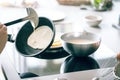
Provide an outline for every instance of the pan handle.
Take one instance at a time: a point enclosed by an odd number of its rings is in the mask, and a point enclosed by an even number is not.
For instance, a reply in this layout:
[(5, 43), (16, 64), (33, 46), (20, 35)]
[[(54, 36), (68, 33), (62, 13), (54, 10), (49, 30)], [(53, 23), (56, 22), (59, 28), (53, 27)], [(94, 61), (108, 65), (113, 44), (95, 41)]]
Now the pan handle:
[(15, 41), (15, 39), (14, 41), (11, 34), (8, 34), (8, 41), (14, 43)]
[(6, 23), (3, 24), (7, 26), (8, 26), (21, 22), (25, 20), (22, 18), (17, 20), (16, 20)]

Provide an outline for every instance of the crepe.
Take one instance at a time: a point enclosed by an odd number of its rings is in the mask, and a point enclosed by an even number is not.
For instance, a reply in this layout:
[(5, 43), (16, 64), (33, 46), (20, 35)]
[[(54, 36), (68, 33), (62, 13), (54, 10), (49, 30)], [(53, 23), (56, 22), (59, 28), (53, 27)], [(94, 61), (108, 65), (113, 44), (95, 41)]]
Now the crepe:
[(61, 38), (60, 40), (61, 34), (62, 33), (56, 33), (54, 41), (51, 47), (52, 48), (57, 48), (62, 47)]
[(53, 36), (53, 33), (51, 29), (47, 26), (41, 26), (39, 27), (35, 30), (34, 31), (29, 37), (27, 41), (27, 44), (33, 48), (38, 49), (42, 49), (47, 47), (50, 43)]

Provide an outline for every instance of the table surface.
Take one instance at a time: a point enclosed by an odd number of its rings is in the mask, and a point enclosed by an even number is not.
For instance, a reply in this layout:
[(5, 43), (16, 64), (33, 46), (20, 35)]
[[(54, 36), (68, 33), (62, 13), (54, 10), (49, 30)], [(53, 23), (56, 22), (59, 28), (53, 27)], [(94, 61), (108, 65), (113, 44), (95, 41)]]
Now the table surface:
[[(99, 77), (102, 79), (100, 80), (114, 80), (115, 79), (114, 75), (112, 71), (113, 71), (113, 68), (104, 68), (102, 69), (97, 69), (85, 71), (81, 71), (68, 73), (62, 74), (50, 75), (48, 76), (38, 77), (26, 79), (21, 79), (24, 80), (48, 80), (46, 79), (53, 80), (57, 80), (58, 77), (58, 80), (91, 80), (95, 77)], [(102, 76), (103, 76), (105, 77), (100, 77)]]
[[(118, 17), (120, 13), (120, 10), (118, 10), (120, 7), (120, 2), (114, 2), (114, 4), (112, 10), (108, 11), (98, 11), (92, 10), (94, 9), (90, 7), (89, 6), (87, 10), (80, 10), (80, 6), (71, 6), (55, 5), (55, 6), (51, 8), (45, 7), (36, 8), (36, 10), (39, 15), (40, 16), (44, 14), (41, 14), (41, 11), (50, 13), (54, 13), (56, 14), (51, 14), (51, 19), (55, 19), (57, 18), (53, 16), (56, 15), (59, 11), (65, 14), (65, 15), (61, 17), (64, 17), (64, 20), (59, 22), (56, 22), (55, 24), (56, 32), (64, 33), (74, 31), (81, 31), (85, 30), (87, 31), (96, 33), (101, 35), (102, 37), (102, 43), (101, 48), (99, 48), (98, 52), (94, 53), (93, 57), (97, 60), (101, 67), (105, 67), (112, 64), (113, 67), (114, 65), (115, 59), (114, 59), (116, 54), (119, 52), (120, 52), (120, 30), (117, 29), (111, 26), (113, 25), (111, 24), (118, 23)], [(15, 49), (14, 44), (8, 42), (6, 47), (6, 51), (5, 52), (12, 56), (11, 59), (15, 62), (15, 66), (17, 67), (18, 72), (22, 72), (29, 71), (34, 72), (40, 75), (41, 76), (46, 75), (55, 74), (59, 73), (59, 71), (61, 64), (65, 59), (65, 58), (49, 60), (39, 59), (31, 58), (27, 58), (20, 55), (19, 54)], [(25, 9), (23, 8), (18, 8), (0, 7), (1, 11), (0, 13), (1, 21), (3, 23), (9, 22), (9, 21), (21, 18), (21, 17), (25, 17), (27, 15)], [(99, 26), (100, 27), (91, 27), (86, 24), (83, 19), (84, 16), (90, 14), (95, 14), (99, 15), (103, 17), (103, 20)], [(24, 25), (26, 21), (8, 27), (8, 33), (12, 33), (14, 36), (15, 37), (20, 28)], [(105, 61), (108, 60), (106, 64), (107, 65), (103, 65), (104, 60)], [(22, 59), (24, 61), (19, 61)], [(114, 63), (109, 63), (109, 62), (113, 62)], [(26, 67), (30, 67), (29, 69)], [(56, 72), (51, 72), (54, 71)], [(13, 57), (14, 55), (14, 59)], [(37, 68), (36, 66), (37, 64)], [(57, 13), (56, 12), (57, 10)], [(8, 14), (9, 13), (11, 14)], [(15, 56), (16, 55), (18, 56)], [(108, 63), (110, 64), (107, 64)], [(53, 66), (54, 65), (56, 66)]]

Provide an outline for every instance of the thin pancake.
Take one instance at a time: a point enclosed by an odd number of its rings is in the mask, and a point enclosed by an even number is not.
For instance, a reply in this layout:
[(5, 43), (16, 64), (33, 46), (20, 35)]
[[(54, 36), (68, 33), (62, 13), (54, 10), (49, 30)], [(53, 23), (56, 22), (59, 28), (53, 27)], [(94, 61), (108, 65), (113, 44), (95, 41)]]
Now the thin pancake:
[(27, 41), (28, 45), (32, 47), (33, 48), (37, 49), (41, 49), (45, 48), (49, 45), (52, 38), (53, 34), (52, 30), (47, 26), (41, 26), (39, 27), (35, 30), (34, 31), (29, 37)]

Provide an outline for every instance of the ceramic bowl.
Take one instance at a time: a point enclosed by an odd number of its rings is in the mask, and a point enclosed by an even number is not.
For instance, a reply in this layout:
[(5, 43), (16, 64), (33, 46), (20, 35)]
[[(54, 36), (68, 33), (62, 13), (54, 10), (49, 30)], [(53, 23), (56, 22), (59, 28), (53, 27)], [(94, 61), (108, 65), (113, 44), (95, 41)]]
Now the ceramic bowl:
[(85, 18), (86, 23), (90, 26), (94, 27), (99, 25), (101, 23), (102, 19), (102, 17), (98, 15), (86, 15)]

